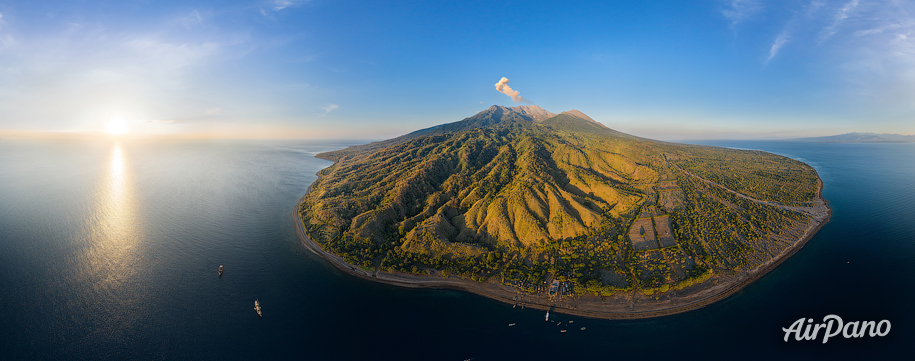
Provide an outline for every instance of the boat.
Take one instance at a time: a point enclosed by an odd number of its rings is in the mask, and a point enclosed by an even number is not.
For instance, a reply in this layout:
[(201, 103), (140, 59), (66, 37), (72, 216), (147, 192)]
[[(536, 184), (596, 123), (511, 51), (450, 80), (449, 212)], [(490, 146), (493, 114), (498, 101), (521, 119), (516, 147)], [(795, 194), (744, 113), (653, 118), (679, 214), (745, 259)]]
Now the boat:
[(514, 326), (517, 324), (515, 323), (511, 323), (507, 325), (510, 327)]
[(559, 332), (563, 333), (567, 332), (567, 330), (562, 330)]
[(254, 308), (259, 316), (262, 317), (261, 307), (258, 300), (256, 298)]
[(223, 265), (220, 265), (218, 269), (218, 275), (221, 277), (223, 274), (223, 269), (224, 271)]
[(549, 321), (549, 311), (547, 311), (545, 317), (545, 321)]
[(586, 327), (581, 327), (580, 331), (581, 329), (582, 331), (586, 329)]

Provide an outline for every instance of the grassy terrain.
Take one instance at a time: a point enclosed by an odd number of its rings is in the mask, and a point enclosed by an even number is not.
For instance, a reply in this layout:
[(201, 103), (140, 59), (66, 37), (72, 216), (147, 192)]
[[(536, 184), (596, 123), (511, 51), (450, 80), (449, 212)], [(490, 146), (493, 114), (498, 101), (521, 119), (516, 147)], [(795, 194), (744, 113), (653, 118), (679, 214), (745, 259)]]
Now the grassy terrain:
[[(494, 107), (471, 118), (386, 141), (318, 155), (337, 163), (321, 171), (298, 212), (310, 237), (326, 249), (359, 266), (422, 274), (433, 269), (478, 280), (494, 279), (536, 293), (550, 277), (574, 284), (574, 292), (607, 295), (636, 288), (646, 294), (661, 293), (702, 282), (714, 272), (747, 270), (768, 260), (789, 245), (778, 236), (800, 225), (808, 216), (738, 196), (735, 192), (761, 201), (800, 206), (816, 197), (817, 175), (808, 165), (770, 153), (657, 142), (616, 132), (588, 119), (566, 113), (535, 121), (513, 113), (510, 108)], [(631, 227), (639, 217), (648, 237), (660, 231), (673, 237), (649, 248), (633, 249), (633, 239), (645, 233)], [(666, 223), (654, 228), (659, 219)]]

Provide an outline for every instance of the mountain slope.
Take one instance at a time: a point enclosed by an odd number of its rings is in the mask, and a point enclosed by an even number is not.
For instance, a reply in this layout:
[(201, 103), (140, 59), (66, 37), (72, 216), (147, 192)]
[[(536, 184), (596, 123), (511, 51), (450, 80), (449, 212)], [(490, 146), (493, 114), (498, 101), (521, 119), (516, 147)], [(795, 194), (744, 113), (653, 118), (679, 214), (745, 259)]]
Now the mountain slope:
[(323, 153), (317, 157), (336, 161), (342, 157), (359, 153), (378, 150), (393, 145), (402, 143), (419, 137), (457, 132), (502, 123), (507, 123), (517, 121), (538, 121), (555, 115), (535, 105), (528, 106), (506, 107), (493, 105), (489, 108), (474, 115), (457, 122), (444, 124), (412, 132), (402, 136), (383, 141), (349, 147), (341, 150)]
[(890, 134), (884, 133), (880, 134), (876, 133), (860, 133), (854, 132), (839, 135), (796, 139), (798, 141), (814, 142), (833, 143), (880, 143), (915, 142), (915, 135), (910, 135)]
[(547, 278), (561, 279), (575, 285), (576, 293), (608, 294), (636, 287), (646, 295), (681, 288), (707, 280), (714, 274), (735, 274), (759, 268), (793, 245), (812, 220), (809, 209), (818, 198), (818, 176), (808, 165), (770, 153), (657, 142), (617, 132), (574, 110), (557, 115), (529, 107), (492, 107), (464, 120), (418, 131), (392, 140), (318, 155), (337, 163), (322, 170), (298, 209), (310, 239), (355, 265), (382, 270), (425, 273), (441, 270), (479, 280), (493, 279), (532, 291)]

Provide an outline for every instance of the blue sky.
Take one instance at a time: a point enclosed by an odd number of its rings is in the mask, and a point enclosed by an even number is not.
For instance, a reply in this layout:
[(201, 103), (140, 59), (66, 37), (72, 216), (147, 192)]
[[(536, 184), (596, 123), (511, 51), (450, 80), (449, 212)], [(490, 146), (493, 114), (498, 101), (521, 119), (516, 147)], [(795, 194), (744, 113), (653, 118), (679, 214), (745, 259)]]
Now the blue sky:
[(460, 120), (492, 105), (525, 105), (495, 90), (495, 83), (505, 76), (524, 99), (556, 113), (575, 108), (612, 128), (657, 139), (778, 138), (839, 134), (851, 131), (914, 134), (915, 126), (915, 3), (909, 1), (869, 0), (585, 2), (407, 1), (283, 0), (245, 1), (16, 1), (0, 3), (0, 132), (102, 132), (113, 118), (125, 122), (131, 134), (201, 135), (235, 137), (386, 138), (433, 125)]

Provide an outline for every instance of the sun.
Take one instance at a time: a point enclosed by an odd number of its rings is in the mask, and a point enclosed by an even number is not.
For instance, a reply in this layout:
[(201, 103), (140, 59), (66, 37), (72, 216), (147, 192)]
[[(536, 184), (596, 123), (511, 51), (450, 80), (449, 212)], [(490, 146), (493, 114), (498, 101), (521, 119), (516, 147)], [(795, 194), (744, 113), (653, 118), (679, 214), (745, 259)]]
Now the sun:
[(126, 121), (122, 118), (114, 117), (109, 120), (106, 132), (114, 136), (126, 134), (128, 132), (127, 125)]

